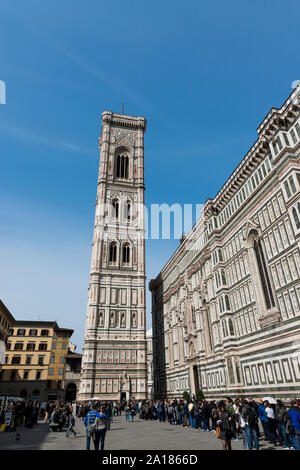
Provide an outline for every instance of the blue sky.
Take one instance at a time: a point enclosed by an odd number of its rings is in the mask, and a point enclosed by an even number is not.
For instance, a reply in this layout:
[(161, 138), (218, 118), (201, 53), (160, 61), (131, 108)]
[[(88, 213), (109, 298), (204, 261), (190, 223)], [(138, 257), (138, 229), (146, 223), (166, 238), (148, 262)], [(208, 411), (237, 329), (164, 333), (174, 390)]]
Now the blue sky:
[[(143, 2), (134, 0), (107, 2), (91, 0), (85, 2), (73, 0), (15, 1), (2, 0), (0, 7), (0, 80), (5, 80), (7, 93), (5, 105), (0, 105), (1, 178), (0, 193), (0, 297), (17, 319), (57, 320), (59, 325), (76, 329), (72, 339), (81, 351), (84, 333), (99, 154), (98, 145), (102, 112), (107, 109), (120, 113), (125, 101), (125, 113), (146, 116), (148, 123), (145, 139), (145, 179), (147, 203), (203, 203), (209, 197), (213, 197), (255, 140), (257, 127), (272, 106), (280, 106), (291, 91), (292, 82), (300, 78), (299, 61), (299, 1), (226, 1), (204, 2), (192, 0), (184, 3), (174, 0)], [(147, 280), (155, 277), (178, 245), (178, 240), (154, 240), (147, 243)], [(148, 295), (147, 326), (151, 326), (151, 309)]]

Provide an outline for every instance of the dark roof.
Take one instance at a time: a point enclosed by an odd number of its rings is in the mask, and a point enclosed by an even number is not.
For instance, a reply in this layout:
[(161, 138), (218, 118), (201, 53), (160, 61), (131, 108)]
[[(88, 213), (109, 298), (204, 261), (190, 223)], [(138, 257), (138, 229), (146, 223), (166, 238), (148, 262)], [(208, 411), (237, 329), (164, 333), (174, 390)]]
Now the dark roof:
[(0, 311), (1, 311), (6, 314), (7, 318), (8, 316), (9, 321), (13, 323), (14, 321), (15, 323), (15, 319), (10, 312), (3, 302), (0, 299)]
[(70, 333), (70, 337), (72, 335), (74, 331), (73, 329), (63, 328), (58, 327), (53, 329), (55, 329), (55, 331), (65, 331)]
[(54, 329), (58, 329), (59, 328), (56, 322), (54, 321), (37, 321), (31, 320), (33, 321), (27, 320), (15, 320), (12, 325), (13, 326), (34, 326), (47, 327), (45, 326), (56, 328)]
[(75, 353), (71, 353), (71, 352), (65, 357), (68, 358), (82, 358), (82, 354)]

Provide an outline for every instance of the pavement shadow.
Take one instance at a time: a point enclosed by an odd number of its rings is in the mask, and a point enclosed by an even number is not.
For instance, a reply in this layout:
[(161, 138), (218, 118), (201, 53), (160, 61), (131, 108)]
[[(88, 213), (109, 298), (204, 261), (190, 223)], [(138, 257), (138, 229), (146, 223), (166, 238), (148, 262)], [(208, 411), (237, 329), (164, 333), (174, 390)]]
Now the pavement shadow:
[(47, 423), (41, 421), (33, 428), (27, 428), (23, 425), (19, 425), (16, 431), (11, 431), (0, 433), (0, 444), (1, 450), (22, 450), (26, 449), (34, 450), (38, 450), (43, 442), (52, 434)]

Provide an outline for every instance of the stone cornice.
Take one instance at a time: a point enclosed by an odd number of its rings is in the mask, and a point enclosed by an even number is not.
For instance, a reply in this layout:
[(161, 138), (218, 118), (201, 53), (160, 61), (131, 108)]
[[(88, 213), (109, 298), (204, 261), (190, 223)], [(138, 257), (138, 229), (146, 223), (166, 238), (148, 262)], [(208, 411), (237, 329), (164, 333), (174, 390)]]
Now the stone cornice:
[[(201, 229), (203, 234), (209, 218), (220, 213), (220, 212), (242, 186), (250, 175), (270, 151), (269, 144), (273, 137), (279, 130), (288, 129), (292, 122), (299, 116), (300, 106), (300, 83), (280, 109), (272, 108), (257, 130), (258, 134), (258, 138), (248, 152), (217, 194), (213, 199), (209, 198), (205, 203), (200, 217), (196, 222), (193, 228), (183, 237), (180, 245), (165, 265), (156, 279), (151, 281), (151, 285), (150, 290), (155, 290), (164, 282), (183, 258), (193, 240), (199, 238)], [(169, 295), (169, 290), (174, 289), (174, 280), (167, 290)], [(178, 273), (177, 281), (181, 277), (182, 273)], [(188, 278), (192, 272), (189, 267)]]
[(141, 130), (146, 131), (147, 122), (145, 118), (141, 116), (134, 116), (115, 113), (108, 111), (104, 111), (102, 114), (102, 123), (107, 123), (111, 125), (115, 125), (119, 127), (123, 127), (127, 129), (137, 129)]
[(299, 84), (280, 109), (272, 108), (268, 114), (257, 129), (258, 134), (258, 138), (237, 167), (217, 194), (213, 199), (208, 199), (204, 206), (204, 212), (207, 216), (212, 215), (212, 207), (217, 213), (221, 211), (226, 204), (231, 199), (232, 195), (238, 191), (250, 173), (252, 173), (261, 161), (269, 152), (269, 143), (273, 138), (276, 133), (280, 130), (287, 130), (294, 120), (299, 116), (300, 106), (300, 86)]

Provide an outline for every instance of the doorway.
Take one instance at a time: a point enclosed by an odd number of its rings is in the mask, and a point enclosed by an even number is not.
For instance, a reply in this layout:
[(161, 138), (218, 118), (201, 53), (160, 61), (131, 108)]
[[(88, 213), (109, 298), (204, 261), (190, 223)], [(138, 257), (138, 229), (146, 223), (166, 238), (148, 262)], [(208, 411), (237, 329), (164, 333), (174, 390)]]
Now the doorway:
[(75, 383), (69, 383), (66, 388), (66, 392), (65, 399), (67, 401), (74, 401), (76, 400), (77, 388)]
[(199, 380), (198, 369), (197, 365), (194, 365), (193, 368), (194, 387), (195, 387), (194, 393), (195, 395), (198, 389), (199, 391)]

